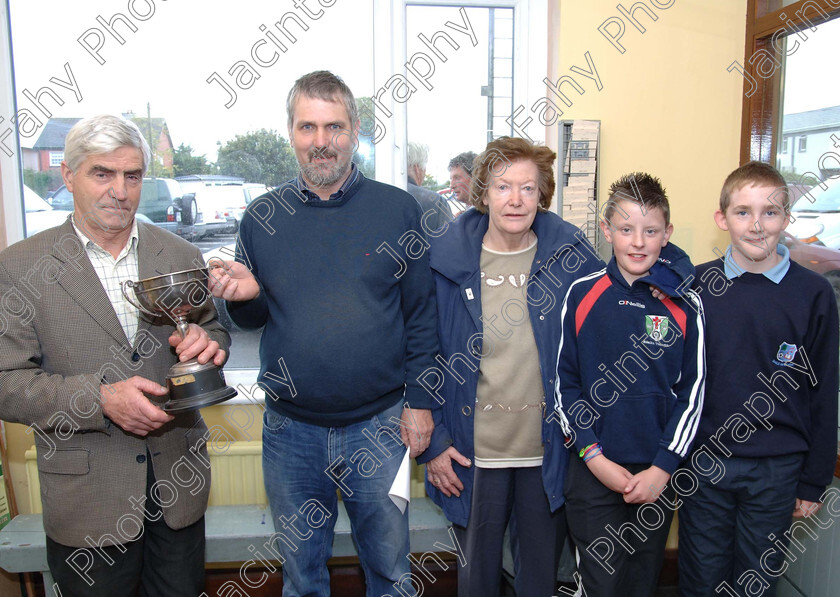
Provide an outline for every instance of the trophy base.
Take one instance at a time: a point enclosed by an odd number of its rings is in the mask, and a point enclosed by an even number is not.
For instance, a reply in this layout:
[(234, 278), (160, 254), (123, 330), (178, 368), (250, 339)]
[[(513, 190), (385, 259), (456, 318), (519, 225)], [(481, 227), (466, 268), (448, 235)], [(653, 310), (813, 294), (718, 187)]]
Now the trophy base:
[(221, 369), (212, 363), (200, 364), (194, 360), (183, 363), (179, 363), (170, 368), (167, 383), (170, 398), (163, 406), (163, 410), (168, 413), (193, 410), (217, 404), (236, 396), (238, 392), (233, 388), (226, 385)]
[(234, 388), (229, 387), (225, 387), (213, 392), (190, 398), (177, 399), (168, 401), (163, 405), (163, 410), (169, 413), (193, 410), (214, 405), (225, 401), (239, 394)]

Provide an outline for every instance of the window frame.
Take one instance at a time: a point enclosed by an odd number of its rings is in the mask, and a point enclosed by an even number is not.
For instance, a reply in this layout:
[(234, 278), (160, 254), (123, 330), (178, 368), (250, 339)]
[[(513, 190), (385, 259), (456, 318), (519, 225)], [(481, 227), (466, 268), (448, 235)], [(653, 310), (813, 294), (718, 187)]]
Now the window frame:
[[(828, 0), (802, 0), (772, 11), (767, 9), (770, 0), (750, 0), (747, 7), (747, 17), (743, 66), (745, 71), (755, 82), (755, 88), (749, 96), (751, 81), (744, 79), (742, 106), (740, 164), (755, 160), (776, 165), (776, 157), (778, 137), (781, 133), (782, 88), (784, 79), (784, 68), (778, 68), (766, 78), (758, 74), (756, 66), (748, 63), (749, 58), (757, 51), (764, 50), (778, 62), (782, 58), (776, 45), (779, 31), (787, 30), (786, 36), (810, 28), (809, 22), (795, 13), (809, 5), (817, 6), (829, 15), (829, 21), (840, 17), (840, 6), (831, 5)], [(813, 16), (813, 11), (803, 14)]]
[[(11, 146), (14, 155), (10, 156), (0, 149), (0, 197), (2, 204), (0, 211), (0, 247), (8, 246), (24, 238), (24, 211), (22, 203), (22, 158), (19, 137), (12, 128), (12, 133), (5, 138), (5, 145)], [(12, 56), (10, 20), (10, 8), (7, 0), (2, 0), (0, 7), (0, 115), (9, 115), (16, 114), (16, 92), (12, 70)], [(4, 134), (6, 127), (11, 124), (4, 119), (0, 124), (0, 135)]]
[[(378, 32), (377, 43), (374, 53), (374, 82), (379, 86), (395, 73), (405, 73), (404, 65), (407, 60), (406, 13), (407, 6), (415, 6), (499, 8), (513, 8), (514, 14), (513, 107), (523, 105), (527, 108), (544, 95), (544, 79), (548, 71), (548, 0), (462, 0), (455, 2), (451, 0), (374, 0), (374, 30)], [(377, 145), (375, 173), (378, 180), (385, 181), (404, 189), (406, 185), (407, 107), (405, 103), (398, 103), (389, 97), (386, 106), (393, 114), (391, 127), (387, 127), (384, 135)], [(545, 128), (537, 127), (528, 133), (537, 141), (545, 142)], [(402, 32), (400, 40), (395, 31)], [(545, 15), (541, 20), (538, 15)]]

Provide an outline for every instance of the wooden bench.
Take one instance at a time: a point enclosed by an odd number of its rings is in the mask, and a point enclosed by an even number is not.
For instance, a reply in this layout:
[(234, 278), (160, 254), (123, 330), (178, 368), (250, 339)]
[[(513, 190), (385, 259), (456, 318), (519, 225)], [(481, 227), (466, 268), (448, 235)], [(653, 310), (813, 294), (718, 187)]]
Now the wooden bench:
[[(251, 545), (259, 550), (274, 532), (269, 507), (260, 505), (226, 505), (209, 507), (206, 516), (206, 563), (235, 563), (246, 562), (256, 558), (248, 549)], [(47, 566), (46, 541), (41, 514), (17, 515), (0, 533), (0, 567), (12, 573), (37, 572), (42, 574), (47, 597), (58, 597), (53, 588), (53, 580)], [(449, 523), (429, 498), (412, 498), (409, 508), (411, 553), (440, 552), (453, 544), (448, 533)], [(333, 557), (344, 557), (357, 555), (350, 533), (350, 522), (343, 504), (339, 501), (339, 510), (333, 546)], [(266, 550), (261, 549), (263, 556), (270, 557)]]

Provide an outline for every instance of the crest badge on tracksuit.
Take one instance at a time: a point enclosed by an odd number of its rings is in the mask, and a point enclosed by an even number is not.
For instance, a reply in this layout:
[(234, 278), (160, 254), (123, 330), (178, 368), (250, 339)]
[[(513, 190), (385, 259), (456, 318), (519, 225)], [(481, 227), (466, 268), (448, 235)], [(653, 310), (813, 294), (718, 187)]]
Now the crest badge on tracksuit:
[(668, 332), (669, 324), (669, 320), (667, 316), (649, 315), (645, 315), (646, 334), (652, 339), (656, 341), (662, 340)]

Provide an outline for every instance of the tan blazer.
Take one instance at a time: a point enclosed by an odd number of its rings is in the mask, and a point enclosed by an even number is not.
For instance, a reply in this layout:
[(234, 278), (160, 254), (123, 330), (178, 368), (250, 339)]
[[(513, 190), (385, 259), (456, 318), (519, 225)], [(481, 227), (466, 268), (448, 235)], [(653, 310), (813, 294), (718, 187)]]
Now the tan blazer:
[[(198, 411), (184, 413), (144, 438), (125, 432), (102, 415), (99, 391), (101, 381), (114, 382), (139, 374), (163, 385), (168, 368), (178, 360), (167, 339), (175, 327), (169, 319), (141, 317), (135, 345), (130, 346), (106, 293), (69, 221), (0, 251), (0, 418), (28, 425), (37, 446), (45, 531), (50, 538), (69, 547), (123, 543), (136, 537), (143, 517), (147, 477), (146, 452), (150, 452), (166, 523), (176, 530), (197, 521), (206, 509), (211, 473), (205, 447), (207, 429)], [(140, 279), (199, 266), (201, 255), (195, 246), (155, 226), (139, 222), (138, 258)], [(226, 351), (231, 338), (217, 320), (211, 300), (201, 310), (192, 312), (189, 320), (201, 324)], [(152, 399), (163, 404), (167, 397)]]

